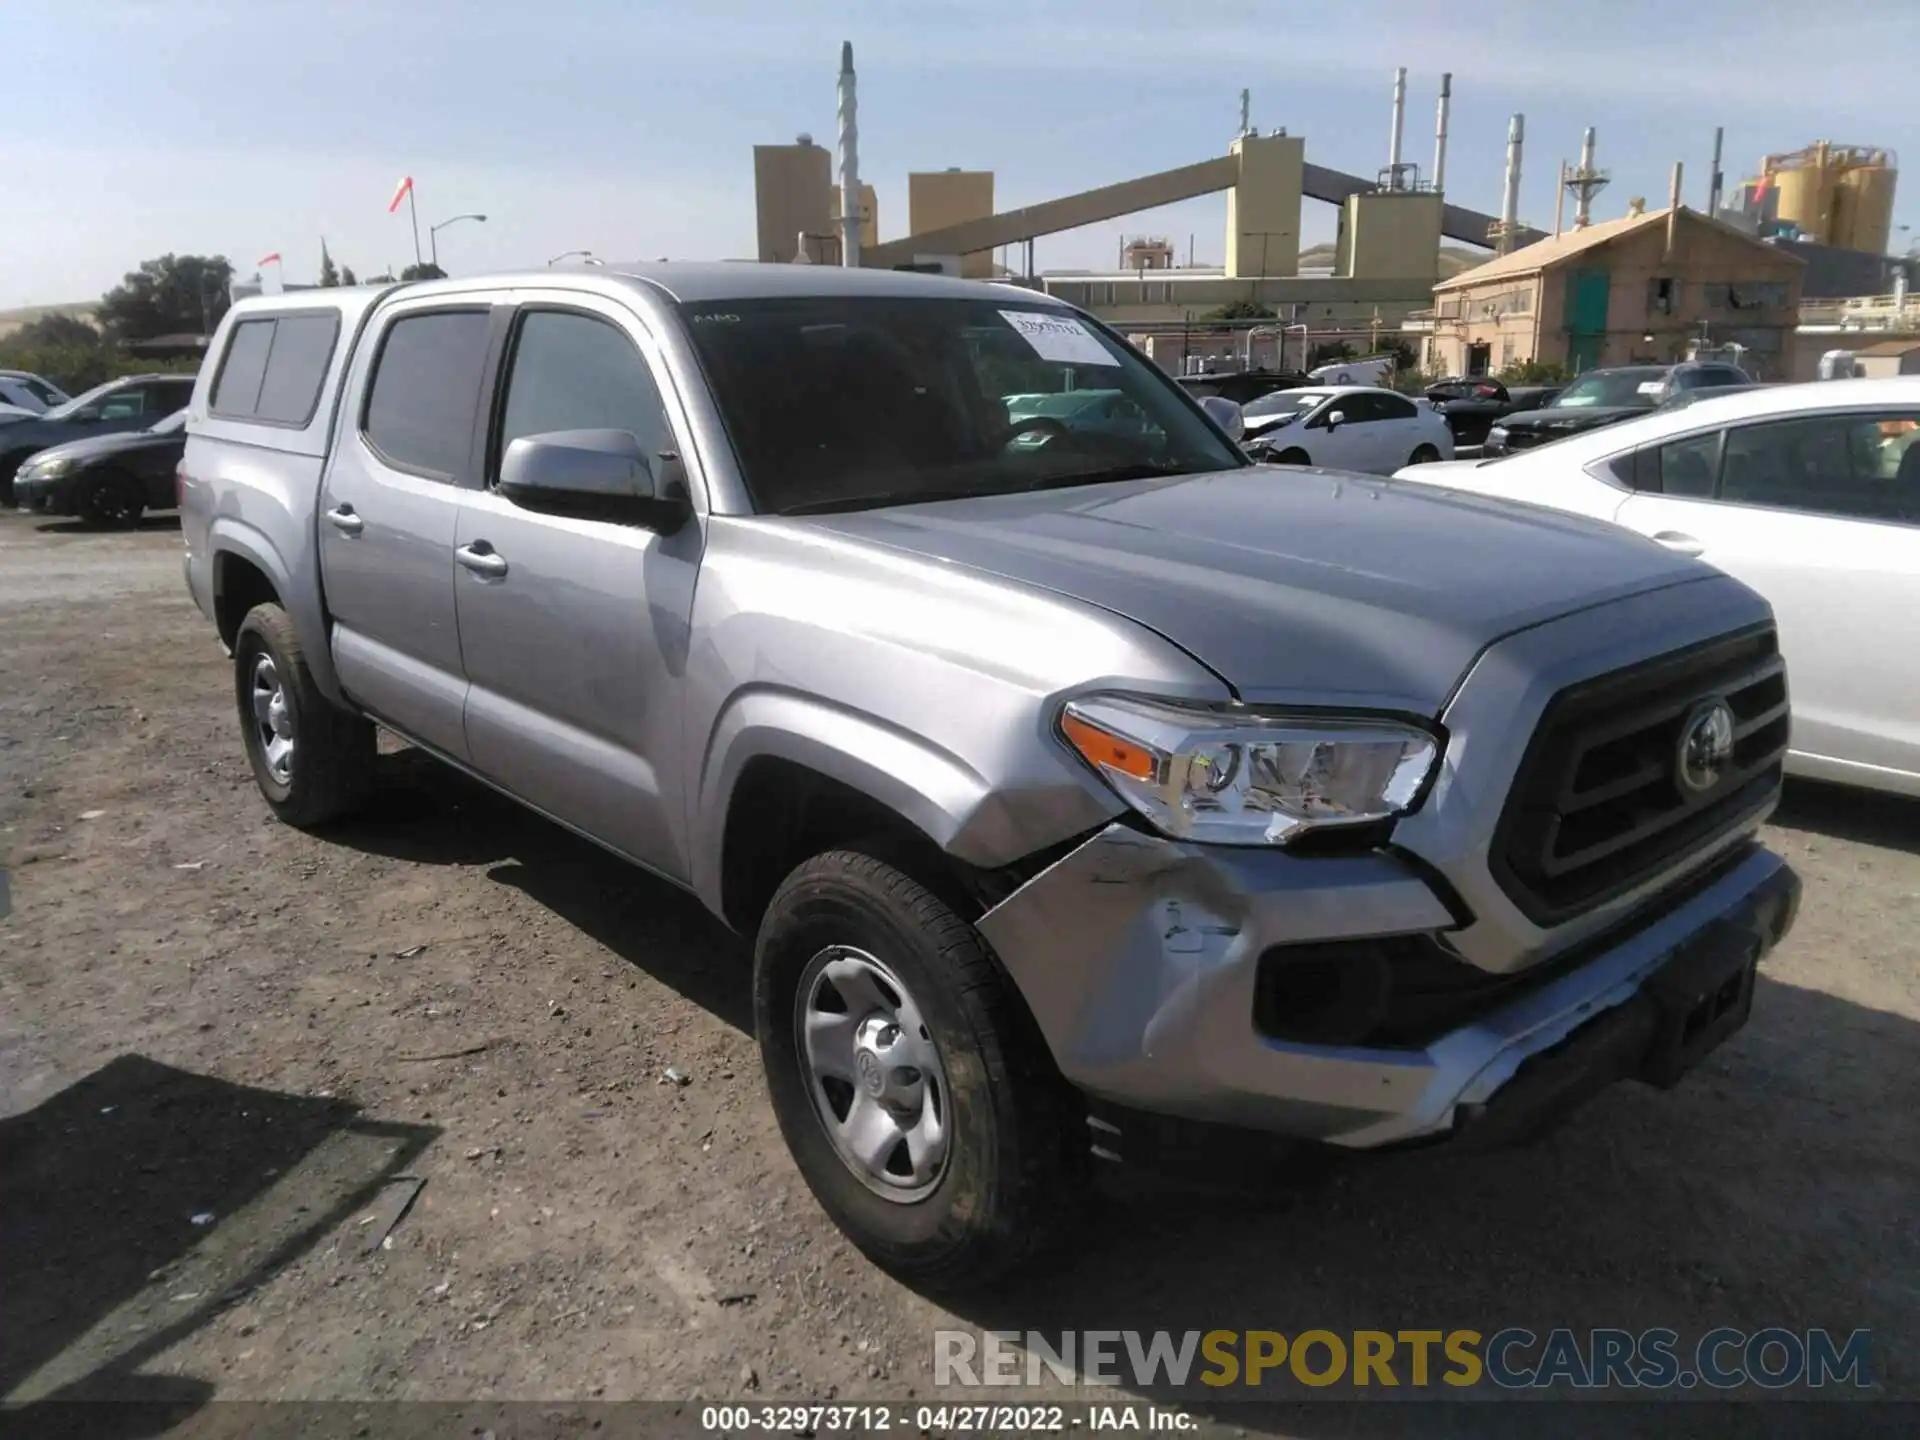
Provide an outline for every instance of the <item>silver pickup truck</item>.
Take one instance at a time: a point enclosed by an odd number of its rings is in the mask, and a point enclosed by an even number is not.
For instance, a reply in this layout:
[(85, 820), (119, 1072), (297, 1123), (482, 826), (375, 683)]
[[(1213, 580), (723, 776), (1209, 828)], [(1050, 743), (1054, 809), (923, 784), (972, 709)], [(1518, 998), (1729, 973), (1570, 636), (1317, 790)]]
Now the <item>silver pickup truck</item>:
[[(930, 1282), (985, 1281), (1058, 1231), (1079, 1186), (1178, 1131), (1266, 1132), (1353, 1149), (1522, 1139), (1618, 1078), (1667, 1086), (1747, 1019), (1758, 959), (1791, 925), (1798, 881), (1754, 836), (1775, 802), (1789, 733), (1788, 690), (1767, 605), (1736, 581), (1642, 539), (1571, 518), (1373, 478), (1248, 464), (1218, 423), (1116, 334), (1030, 290), (895, 273), (729, 263), (598, 268), (261, 298), (234, 307), (197, 382), (181, 479), (188, 586), (230, 653), (241, 735), (266, 803), (289, 824), (321, 827), (360, 806), (374, 785), (376, 723), (693, 895), (754, 942), (753, 1008), (771, 1099), (797, 1165), (831, 1217), (877, 1261)], [(1008, 397), (1099, 389), (1102, 406), (1011, 411)]]

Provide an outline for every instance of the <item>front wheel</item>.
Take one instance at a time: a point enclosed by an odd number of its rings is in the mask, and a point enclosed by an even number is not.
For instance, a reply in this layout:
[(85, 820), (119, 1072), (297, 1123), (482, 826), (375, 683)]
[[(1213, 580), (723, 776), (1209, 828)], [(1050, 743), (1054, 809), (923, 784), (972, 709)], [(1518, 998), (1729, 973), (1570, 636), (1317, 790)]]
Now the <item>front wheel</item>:
[(1435, 462), (1440, 459), (1440, 454), (1436, 447), (1429, 444), (1422, 444), (1413, 451), (1408, 461), (1409, 465), (1417, 465)]
[(134, 477), (118, 472), (109, 471), (81, 479), (74, 509), (86, 525), (94, 529), (129, 528), (137, 524), (145, 508), (142, 489)]
[(233, 646), (236, 702), (248, 757), (261, 794), (280, 821), (305, 829), (343, 818), (360, 808), (371, 794), (378, 743), (371, 722), (332, 706), (313, 679), (289, 616), (278, 604), (254, 606), (241, 622)]
[(1018, 1265), (1049, 1241), (1081, 1193), (1070, 1098), (1016, 991), (975, 930), (919, 882), (875, 856), (849, 850), (821, 854), (798, 867), (779, 888), (760, 927), (755, 955), (755, 1024), (771, 1099), (786, 1142), (810, 1189), (838, 1226), (868, 1256), (898, 1274), (936, 1285), (982, 1284)]

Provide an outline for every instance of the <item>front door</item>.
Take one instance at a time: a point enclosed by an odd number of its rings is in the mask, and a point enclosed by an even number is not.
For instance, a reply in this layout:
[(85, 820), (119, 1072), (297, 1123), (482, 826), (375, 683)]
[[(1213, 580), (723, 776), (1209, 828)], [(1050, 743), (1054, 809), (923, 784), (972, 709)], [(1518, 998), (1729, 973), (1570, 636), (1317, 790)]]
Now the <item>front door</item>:
[(655, 347), (636, 316), (611, 303), (574, 296), (563, 309), (529, 305), (517, 315), (482, 490), (469, 496), (459, 521), (456, 594), (468, 688), (465, 724), (472, 763), (482, 774), (527, 802), (674, 879), (686, 879), (679, 701), (703, 531), (696, 517), (668, 536), (630, 525), (523, 510), (491, 489), (505, 448), (517, 438), (568, 430), (617, 428), (637, 435), (650, 457), (678, 450), (649, 358)]
[(459, 759), (466, 755), (463, 721), (465, 685), (455, 607), (453, 554), (463, 490), (475, 473), (475, 439), (490, 320), (487, 307), (425, 302), (386, 311), (349, 376), (348, 394), (367, 396), (360, 414), (342, 417), (339, 439), (322, 488), (318, 547), (333, 628), (336, 667), (343, 689), (366, 710), (410, 736)]
[(1638, 463), (1656, 466), (1660, 493), (1635, 492), (1619, 507), (1618, 522), (1713, 564), (1753, 586), (1774, 608), (1793, 706), (1793, 750), (1809, 773), (1878, 784), (1893, 771), (1920, 785), (1920, 732), (1912, 699), (1920, 689), (1920, 438), (1920, 406), (1901, 412), (1821, 415), (1736, 427), (1669, 442)]
[(1610, 302), (1610, 273), (1602, 269), (1573, 270), (1567, 277), (1565, 326), (1568, 336), (1568, 367), (1577, 374), (1601, 364)]

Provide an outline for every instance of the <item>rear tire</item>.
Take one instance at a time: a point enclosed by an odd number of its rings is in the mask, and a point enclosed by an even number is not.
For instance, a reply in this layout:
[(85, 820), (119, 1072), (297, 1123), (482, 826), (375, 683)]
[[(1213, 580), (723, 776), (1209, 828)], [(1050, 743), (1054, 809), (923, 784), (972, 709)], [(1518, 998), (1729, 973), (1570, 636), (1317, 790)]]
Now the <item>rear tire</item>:
[(760, 926), (755, 955), (754, 1001), (756, 1030), (773, 1108), (796, 1165), (823, 1209), (862, 1252), (893, 1273), (935, 1286), (983, 1285), (1036, 1255), (1071, 1217), (1083, 1189), (1084, 1162), (1074, 1151), (1076, 1105), (1013, 985), (976, 931), (922, 884), (874, 855), (841, 849), (806, 860), (780, 885)]
[(1435, 462), (1440, 459), (1440, 453), (1435, 447), (1429, 444), (1422, 444), (1414, 450), (1408, 461), (1409, 465), (1416, 465)]
[(74, 510), (86, 525), (95, 529), (130, 528), (138, 524), (145, 507), (143, 491), (134, 477), (118, 471), (104, 471), (79, 481)]
[(374, 726), (367, 720), (334, 707), (318, 689), (289, 616), (279, 604), (267, 603), (253, 607), (241, 622), (233, 647), (236, 702), (247, 752), (258, 787), (277, 818), (298, 828), (312, 828), (343, 818), (361, 808), (372, 793), (377, 744)]
[(1282, 451), (1275, 457), (1271, 463), (1290, 465), (1306, 466), (1311, 463), (1306, 452), (1296, 447)]

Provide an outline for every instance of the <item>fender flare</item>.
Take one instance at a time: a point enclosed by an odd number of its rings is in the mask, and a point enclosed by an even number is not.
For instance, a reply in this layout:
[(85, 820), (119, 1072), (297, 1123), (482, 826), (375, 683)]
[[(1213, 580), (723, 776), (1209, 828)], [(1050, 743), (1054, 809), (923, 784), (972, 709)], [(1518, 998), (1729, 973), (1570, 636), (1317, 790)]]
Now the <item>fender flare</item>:
[(292, 621), (312, 676), (326, 698), (343, 707), (350, 707), (339, 686), (333, 665), (328, 629), (315, 583), (302, 583), (267, 536), (257, 528), (230, 515), (218, 515), (210, 522), (208, 530), (209, 582), (217, 613), (222, 555), (230, 555), (246, 560), (266, 575)]

